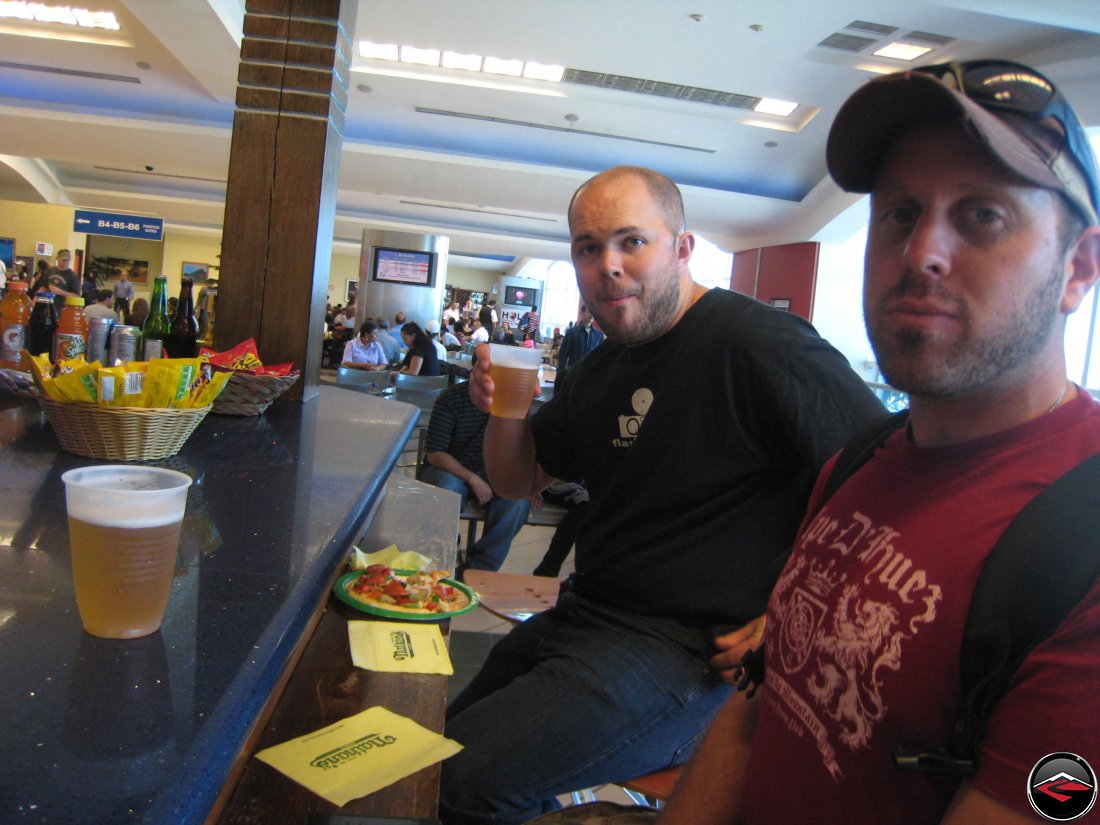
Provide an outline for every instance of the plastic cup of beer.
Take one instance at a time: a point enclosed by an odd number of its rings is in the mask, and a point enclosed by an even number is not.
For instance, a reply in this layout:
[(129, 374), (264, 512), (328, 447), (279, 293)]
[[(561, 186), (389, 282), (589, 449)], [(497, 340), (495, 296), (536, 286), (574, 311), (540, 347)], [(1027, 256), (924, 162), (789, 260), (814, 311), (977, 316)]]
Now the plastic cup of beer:
[(490, 373), (494, 386), (490, 415), (503, 418), (522, 419), (527, 416), (538, 382), (538, 370), (541, 364), (542, 350), (538, 348), (528, 348), (497, 344), (490, 344)]
[(76, 603), (85, 631), (96, 637), (121, 639), (150, 635), (160, 628), (169, 596), (190, 479), (186, 474), (153, 466), (103, 465), (70, 470), (61, 476), (65, 486)]

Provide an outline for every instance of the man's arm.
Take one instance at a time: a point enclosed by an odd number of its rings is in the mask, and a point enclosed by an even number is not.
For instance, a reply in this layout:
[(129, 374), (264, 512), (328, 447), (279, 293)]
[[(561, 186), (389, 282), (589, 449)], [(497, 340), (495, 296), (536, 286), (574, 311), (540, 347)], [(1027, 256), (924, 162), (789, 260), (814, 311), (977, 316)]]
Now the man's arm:
[(468, 469), (449, 453), (442, 451), (427, 452), (425, 458), (429, 464), (455, 476), (464, 482), (469, 488), (481, 505), (485, 505), (493, 496), (493, 489), (479, 476)]
[(658, 818), (657, 825), (731, 825), (736, 821), (741, 803), (744, 775), (751, 749), (751, 741), (756, 722), (758, 699), (748, 700), (742, 693), (735, 693), (725, 703), (713, 720), (701, 744), (677, 782), (673, 794)]
[[(488, 474), (493, 488), (503, 497), (514, 499), (528, 498), (550, 484), (553, 478), (538, 464), (533, 437), (528, 419), (507, 419), (490, 416), (484, 440), (484, 455)], [(484, 412), (489, 414), (494, 386), (489, 373), (489, 346), (479, 345), (477, 349), (477, 361), (470, 373), (470, 397), (474, 404)]]

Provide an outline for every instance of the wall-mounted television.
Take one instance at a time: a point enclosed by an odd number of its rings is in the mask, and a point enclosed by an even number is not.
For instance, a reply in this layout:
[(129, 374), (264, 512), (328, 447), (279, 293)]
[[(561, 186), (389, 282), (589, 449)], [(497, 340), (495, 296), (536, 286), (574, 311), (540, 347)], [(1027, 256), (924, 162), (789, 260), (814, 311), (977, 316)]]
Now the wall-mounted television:
[(0, 239), (0, 257), (9, 273), (13, 270), (15, 258), (15, 239), (4, 237)]
[(436, 253), (383, 247), (375, 247), (371, 277), (372, 281), (431, 287), (435, 282), (437, 258)]
[(504, 304), (508, 306), (520, 306), (537, 309), (539, 291), (533, 288), (514, 286), (506, 286), (505, 291)]

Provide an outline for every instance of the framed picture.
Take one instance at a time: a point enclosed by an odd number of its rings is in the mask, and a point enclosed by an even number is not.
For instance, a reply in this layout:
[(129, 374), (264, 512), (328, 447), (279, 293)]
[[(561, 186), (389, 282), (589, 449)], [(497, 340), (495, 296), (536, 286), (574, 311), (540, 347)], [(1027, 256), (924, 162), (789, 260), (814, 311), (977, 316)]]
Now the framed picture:
[(211, 265), (205, 263), (187, 262), (182, 262), (182, 277), (189, 278), (194, 282), (204, 282), (208, 280)]
[(346, 282), (345, 295), (345, 305), (355, 303), (357, 298), (358, 284), (358, 280), (350, 280)]
[(121, 272), (126, 271), (131, 282), (135, 284), (147, 284), (149, 266), (147, 261), (108, 257), (104, 259), (106, 280), (119, 280)]

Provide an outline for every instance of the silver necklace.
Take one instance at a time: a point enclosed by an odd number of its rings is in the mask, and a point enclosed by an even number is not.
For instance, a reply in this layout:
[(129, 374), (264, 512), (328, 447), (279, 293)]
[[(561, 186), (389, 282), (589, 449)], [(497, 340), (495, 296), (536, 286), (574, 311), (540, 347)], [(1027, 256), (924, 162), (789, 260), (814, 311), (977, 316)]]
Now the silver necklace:
[(1048, 410), (1047, 414), (1054, 412), (1056, 408), (1058, 408), (1063, 401), (1067, 394), (1069, 386), (1068, 381), (1063, 387), (1062, 393), (1056, 401), (1052, 405)]

